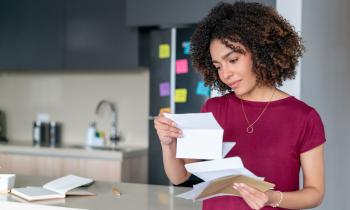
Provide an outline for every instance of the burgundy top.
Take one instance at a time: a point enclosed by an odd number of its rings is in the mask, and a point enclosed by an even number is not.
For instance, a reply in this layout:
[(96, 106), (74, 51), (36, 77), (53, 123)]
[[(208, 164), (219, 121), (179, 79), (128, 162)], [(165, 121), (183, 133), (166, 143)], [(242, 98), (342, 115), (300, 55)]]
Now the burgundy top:
[[(319, 115), (314, 109), (303, 102), (291, 96), (280, 100), (272, 101), (261, 117), (254, 126), (254, 132), (250, 134), (246, 132), (247, 124), (242, 109), (240, 99), (234, 93), (230, 93), (223, 96), (209, 99), (202, 108), (201, 112), (212, 112), (218, 122), (224, 130), (224, 141), (233, 141), (237, 142), (233, 149), (230, 151), (226, 157), (238, 156), (242, 159), (244, 166), (256, 175), (260, 177), (265, 177), (265, 180), (275, 184), (275, 190), (286, 191), (295, 191), (299, 189), (300, 154), (312, 149), (324, 143), (325, 141), (324, 127)], [(209, 199), (203, 201), (203, 210), (250, 210), (249, 207), (242, 198), (234, 196), (222, 196)], [(265, 106), (267, 102), (256, 102), (243, 100), (244, 108), (249, 121), (254, 122)], [(264, 207), (263, 210), (277, 209), (270, 207)]]

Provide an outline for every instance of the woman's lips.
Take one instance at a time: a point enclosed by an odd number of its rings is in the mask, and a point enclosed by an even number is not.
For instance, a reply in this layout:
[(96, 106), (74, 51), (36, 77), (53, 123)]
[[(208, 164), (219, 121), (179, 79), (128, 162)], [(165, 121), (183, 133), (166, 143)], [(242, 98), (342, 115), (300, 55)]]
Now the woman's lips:
[(241, 81), (242, 80), (237, 80), (239, 81), (236, 81), (232, 83), (229, 84), (231, 85), (229, 85), (232, 89), (236, 89), (239, 85)]

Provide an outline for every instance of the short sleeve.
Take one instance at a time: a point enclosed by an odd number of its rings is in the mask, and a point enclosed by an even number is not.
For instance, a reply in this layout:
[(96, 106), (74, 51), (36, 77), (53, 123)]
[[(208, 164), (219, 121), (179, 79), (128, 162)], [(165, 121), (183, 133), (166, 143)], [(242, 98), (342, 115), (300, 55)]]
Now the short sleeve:
[(317, 110), (312, 109), (308, 114), (305, 126), (305, 131), (300, 143), (299, 148), (299, 154), (303, 153), (312, 149), (322, 144), (326, 141), (324, 127), (321, 118), (317, 112), (315, 111)]
[(210, 100), (207, 100), (203, 105), (201, 108), (200, 112), (203, 113), (208, 112), (208, 101)]

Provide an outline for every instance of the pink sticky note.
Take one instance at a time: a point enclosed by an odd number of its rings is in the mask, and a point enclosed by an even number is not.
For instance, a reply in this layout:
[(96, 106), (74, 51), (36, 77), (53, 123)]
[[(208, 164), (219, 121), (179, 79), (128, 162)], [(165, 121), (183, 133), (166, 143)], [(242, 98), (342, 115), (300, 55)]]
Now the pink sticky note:
[(170, 83), (168, 82), (163, 82), (165, 83), (160, 83), (159, 86), (160, 96), (169, 96), (170, 94)]
[(186, 59), (180, 59), (176, 61), (176, 74), (183, 74), (188, 73), (188, 60)]

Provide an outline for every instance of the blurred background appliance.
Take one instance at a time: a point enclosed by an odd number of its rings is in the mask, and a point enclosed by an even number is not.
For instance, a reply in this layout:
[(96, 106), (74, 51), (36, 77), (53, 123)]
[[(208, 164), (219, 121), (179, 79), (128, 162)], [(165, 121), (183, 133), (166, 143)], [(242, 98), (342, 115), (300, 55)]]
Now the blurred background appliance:
[(5, 112), (0, 110), (0, 142), (7, 142), (6, 133), (6, 119)]
[(47, 146), (56, 147), (61, 146), (62, 126), (62, 124), (54, 121), (46, 122), (38, 120), (33, 122), (33, 146)]
[(58, 122), (54, 121), (51, 121), (49, 124), (49, 146), (53, 147), (57, 147), (61, 146), (62, 127), (62, 124)]

